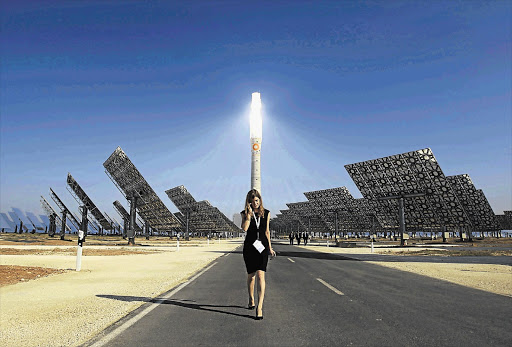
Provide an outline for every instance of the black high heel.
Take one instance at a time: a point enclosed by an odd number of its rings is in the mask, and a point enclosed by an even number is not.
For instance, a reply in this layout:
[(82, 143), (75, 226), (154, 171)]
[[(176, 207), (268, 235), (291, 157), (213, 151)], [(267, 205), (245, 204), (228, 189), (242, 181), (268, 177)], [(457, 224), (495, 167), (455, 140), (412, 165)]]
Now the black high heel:
[(255, 309), (255, 304), (251, 305), (249, 300), (249, 303), (247, 307), (250, 311), (251, 310)]
[(257, 311), (259, 310), (256, 310), (255, 313), (255, 319), (258, 320), (263, 320), (263, 314), (260, 316), (257, 315)]

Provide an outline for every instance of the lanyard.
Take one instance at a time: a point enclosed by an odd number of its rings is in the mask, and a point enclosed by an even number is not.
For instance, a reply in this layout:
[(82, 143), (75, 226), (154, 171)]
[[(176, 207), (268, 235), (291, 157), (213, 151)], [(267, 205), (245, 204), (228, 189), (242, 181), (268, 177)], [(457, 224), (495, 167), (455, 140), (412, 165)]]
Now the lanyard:
[(253, 210), (253, 215), (255, 220), (258, 231), (259, 231), (260, 221), (260, 217), (259, 215), (257, 219), (254, 213), (254, 212)]
[(253, 212), (253, 217), (254, 217), (257, 228), (256, 235), (257, 233), (257, 240), (261, 239), (259, 237), (259, 231), (260, 221), (260, 217), (259, 215), (257, 219), (254, 213), (254, 210)]

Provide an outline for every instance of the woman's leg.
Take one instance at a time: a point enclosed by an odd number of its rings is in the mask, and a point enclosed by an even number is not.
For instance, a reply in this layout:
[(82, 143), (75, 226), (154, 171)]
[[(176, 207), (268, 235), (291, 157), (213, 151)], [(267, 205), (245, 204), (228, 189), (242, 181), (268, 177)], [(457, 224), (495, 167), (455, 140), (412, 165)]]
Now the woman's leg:
[(249, 305), (254, 305), (254, 297), (255, 279), (255, 272), (248, 274), (247, 280), (247, 284), (249, 297)]
[(262, 316), (262, 307), (264, 299), (265, 289), (266, 285), (265, 280), (265, 271), (259, 270), (255, 273), (257, 274), (258, 282), (258, 297), (257, 316)]

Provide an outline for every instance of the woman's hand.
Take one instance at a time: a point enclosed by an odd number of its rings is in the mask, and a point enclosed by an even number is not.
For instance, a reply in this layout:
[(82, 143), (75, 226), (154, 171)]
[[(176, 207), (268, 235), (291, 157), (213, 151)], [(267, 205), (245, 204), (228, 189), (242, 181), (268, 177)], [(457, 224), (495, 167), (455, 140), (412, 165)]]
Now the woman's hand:
[(276, 253), (271, 247), (270, 251), (270, 255), (273, 257), (277, 256), (276, 255)]
[(250, 205), (250, 204), (246, 206), (246, 217), (249, 221), (251, 219), (253, 215), (253, 211)]

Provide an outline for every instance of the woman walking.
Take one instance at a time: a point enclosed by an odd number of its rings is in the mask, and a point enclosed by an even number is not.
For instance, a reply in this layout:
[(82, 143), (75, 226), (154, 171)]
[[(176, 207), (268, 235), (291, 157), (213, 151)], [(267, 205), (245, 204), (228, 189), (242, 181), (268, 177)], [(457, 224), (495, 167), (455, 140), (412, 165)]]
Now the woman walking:
[(262, 310), (265, 291), (265, 273), (268, 261), (268, 255), (275, 256), (275, 253), (271, 246), (269, 229), (270, 213), (268, 210), (264, 209), (262, 199), (260, 194), (257, 190), (253, 189), (248, 192), (245, 202), (245, 209), (241, 212), (242, 218), (242, 228), (246, 233), (243, 250), (243, 256), (248, 276), (247, 283), (249, 298), (248, 309), (255, 309), (255, 303), (254, 296), (255, 280), (256, 276), (258, 280), (258, 304), (256, 308), (256, 319), (260, 320), (264, 318)]

